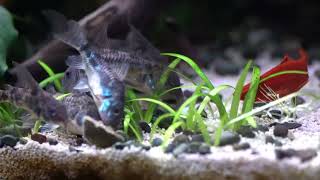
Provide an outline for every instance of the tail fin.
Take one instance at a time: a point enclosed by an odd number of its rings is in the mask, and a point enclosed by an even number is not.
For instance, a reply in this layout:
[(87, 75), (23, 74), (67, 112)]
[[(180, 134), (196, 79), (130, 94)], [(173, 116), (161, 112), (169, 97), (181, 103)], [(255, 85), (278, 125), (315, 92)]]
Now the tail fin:
[(87, 41), (86, 34), (83, 28), (81, 28), (79, 24), (76, 21), (72, 20), (67, 20), (65, 16), (55, 11), (51, 10), (48, 10), (43, 12), (44, 16), (45, 15), (49, 22), (53, 31), (55, 38), (56, 38), (60, 40), (79, 51), (80, 50), (87, 45)]

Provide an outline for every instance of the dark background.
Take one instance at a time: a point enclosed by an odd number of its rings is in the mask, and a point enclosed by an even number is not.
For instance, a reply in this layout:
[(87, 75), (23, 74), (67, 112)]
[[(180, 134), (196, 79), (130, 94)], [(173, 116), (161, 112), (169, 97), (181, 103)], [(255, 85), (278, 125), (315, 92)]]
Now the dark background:
[[(237, 0), (221, 1), (203, 0), (199, 1), (191, 0), (147, 0), (154, 3), (145, 3), (151, 6), (146, 13), (154, 12), (150, 21), (140, 24), (139, 29), (158, 47), (163, 51), (173, 51), (183, 53), (199, 60), (204, 59), (199, 51), (199, 47), (207, 46), (214, 52), (222, 52), (229, 47), (235, 47), (239, 49), (245, 58), (255, 58), (265, 46), (260, 44), (260, 46), (253, 45), (248, 42), (248, 37), (252, 31), (267, 30), (267, 36), (263, 38), (262, 44), (271, 44), (265, 41), (270, 41), (274, 47), (271, 53), (275, 56), (281, 56), (289, 48), (278, 45), (288, 41), (298, 42), (298, 45), (291, 46), (294, 48), (302, 47), (307, 49), (312, 56), (318, 56), (320, 24), (318, 23), (320, 16), (320, 2), (317, 0), (301, 1), (295, 0)], [(0, 0), (0, 2), (14, 15), (15, 25), (21, 35), (11, 55), (15, 60), (21, 61), (29, 57), (50, 40), (50, 35), (48, 27), (40, 11), (46, 9), (54, 9), (61, 12), (70, 18), (79, 19), (94, 10), (107, 1), (103, 0), (32, 0), (25, 1), (16, 0)], [(203, 60), (202, 64), (205, 64), (207, 60)]]

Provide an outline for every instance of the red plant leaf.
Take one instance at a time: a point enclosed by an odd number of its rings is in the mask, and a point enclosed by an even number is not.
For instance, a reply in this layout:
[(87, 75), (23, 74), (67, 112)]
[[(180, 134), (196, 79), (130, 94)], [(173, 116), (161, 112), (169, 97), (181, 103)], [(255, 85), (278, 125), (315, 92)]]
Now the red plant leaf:
[[(286, 96), (299, 90), (308, 82), (308, 56), (304, 50), (300, 48), (299, 52), (300, 58), (297, 60), (292, 59), (287, 55), (285, 56), (280, 64), (274, 67), (262, 75), (260, 77), (260, 81), (268, 77), (273, 74), (285, 71), (303, 71), (307, 74), (298, 74), (294, 73), (288, 74), (282, 74), (268, 79), (262, 82), (260, 82), (258, 90), (256, 96), (256, 102), (269, 102), (277, 99), (271, 95), (270, 95), (273, 91), (273, 94), (277, 94), (279, 98)], [(243, 100), (250, 87), (250, 83), (244, 86), (242, 92), (241, 96), (241, 100)]]

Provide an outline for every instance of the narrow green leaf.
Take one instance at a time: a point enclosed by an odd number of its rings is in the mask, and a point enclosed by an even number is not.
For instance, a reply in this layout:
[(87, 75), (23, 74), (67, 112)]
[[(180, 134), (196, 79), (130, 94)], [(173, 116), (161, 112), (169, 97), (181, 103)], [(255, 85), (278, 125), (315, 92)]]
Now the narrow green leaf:
[[(256, 96), (260, 81), (260, 70), (259, 68), (255, 66), (253, 69), (251, 84), (249, 90), (246, 95), (244, 101), (242, 112), (242, 113), (246, 113), (252, 110), (255, 102)], [(247, 123), (248, 122), (255, 127), (256, 125), (257, 124), (253, 123), (254, 119), (252, 118), (246, 118)], [(236, 125), (236, 129), (238, 127), (240, 127)]]
[[(40, 60), (38, 60), (38, 64), (47, 72), (50, 77), (54, 76), (55, 74), (53, 70), (46, 64), (44, 62)], [(62, 86), (60, 82), (57, 78), (54, 78), (54, 81), (53, 79), (55, 86), (59, 92), (62, 92)]]
[(285, 71), (281, 71), (270, 75), (270, 76), (263, 78), (265, 79), (260, 80), (260, 84), (261, 83), (269, 79), (280, 75), (289, 74), (299, 74), (308, 75), (308, 72), (296, 70), (289, 70)]
[[(134, 111), (133, 118), (136, 122), (137, 121), (143, 120), (144, 117), (143, 116), (142, 108), (141, 107), (139, 103), (140, 102), (134, 101), (132, 101), (132, 107)], [(136, 99), (137, 97), (133, 90), (131, 89), (127, 89), (127, 91), (126, 92), (129, 99)]]
[(39, 84), (40, 87), (43, 88), (49, 84), (49, 83), (54, 82), (58, 80), (58, 81), (62, 78), (64, 77), (64, 73), (58, 73), (56, 74), (52, 75), (54, 76), (49, 76), (49, 77), (41, 81)]
[(233, 92), (233, 97), (230, 111), (229, 115), (230, 119), (236, 118), (238, 114), (238, 110), (240, 101), (240, 97), (242, 92), (243, 86), (245, 82), (246, 78), (251, 66), (252, 62), (253, 61), (249, 61), (246, 65), (240, 76), (238, 81), (237, 82), (234, 93)]
[(175, 110), (173, 109), (168, 105), (158, 100), (153, 99), (149, 98), (136, 98), (138, 99), (133, 99), (128, 101), (128, 102), (137, 101), (145, 101), (154, 103), (161, 106), (162, 107), (169, 112), (174, 114), (175, 112)]
[[(162, 55), (170, 56), (182, 59), (184, 61), (189, 64), (202, 80), (208, 88), (213, 89), (214, 89), (214, 87), (210, 80), (208, 78), (195, 62), (191, 59), (185, 56), (179, 54), (171, 53), (162, 53)], [(216, 105), (217, 105), (220, 116), (221, 121), (224, 123), (226, 123), (229, 119), (228, 115), (220, 97), (218, 96), (214, 96), (213, 101)]]
[(251, 111), (253, 107), (256, 98), (256, 94), (259, 86), (260, 76), (260, 69), (258, 67), (254, 67), (253, 70), (252, 78), (250, 87), (248, 92), (245, 97), (244, 102), (242, 113), (245, 113)]
[(168, 145), (169, 140), (175, 131), (175, 129), (176, 129), (184, 124), (182, 121), (178, 121), (178, 122), (173, 123), (166, 131), (165, 133), (163, 142), (161, 146), (164, 148), (165, 147)]
[(152, 125), (150, 135), (150, 142), (152, 141), (153, 137), (154, 134), (160, 122), (165, 119), (170, 117), (174, 116), (174, 115), (170, 113), (165, 113), (167, 114), (164, 114), (158, 117)]

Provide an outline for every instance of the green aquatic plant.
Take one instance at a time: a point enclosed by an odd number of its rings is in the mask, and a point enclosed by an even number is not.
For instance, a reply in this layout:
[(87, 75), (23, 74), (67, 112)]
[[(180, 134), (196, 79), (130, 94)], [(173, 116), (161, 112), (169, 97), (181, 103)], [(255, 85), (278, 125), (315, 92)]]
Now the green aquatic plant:
[[(297, 95), (294, 93), (276, 100), (261, 107), (253, 109), (253, 106), (256, 100), (256, 96), (260, 82), (260, 70), (257, 66), (252, 66), (252, 61), (249, 61), (244, 68), (234, 89), (231, 85), (222, 85), (215, 87), (213, 85), (202, 70), (197, 65), (193, 60), (183, 55), (171, 53), (162, 54), (177, 58), (169, 65), (168, 72), (175, 68), (181, 60), (187, 63), (196, 73), (202, 81), (198, 84), (194, 84), (195, 89), (194, 93), (181, 104), (179, 108), (175, 109), (161, 100), (159, 95), (162, 95), (169, 92), (183, 87), (177, 87), (167, 90), (158, 91), (157, 94), (149, 98), (139, 98), (129, 99), (126, 103), (136, 103), (132, 106), (135, 106), (132, 117), (138, 118), (140, 120), (146, 120), (147, 123), (151, 123), (150, 141), (152, 141), (154, 134), (157, 130), (159, 124), (166, 119), (172, 119), (171, 125), (165, 130), (164, 135), (163, 148), (168, 144), (170, 138), (177, 128), (181, 128), (185, 130), (189, 130), (195, 132), (201, 132), (204, 139), (208, 144), (211, 144), (211, 138), (205, 121), (205, 117), (202, 114), (206, 108), (211, 112), (213, 112), (212, 108), (210, 104), (214, 103), (219, 113), (219, 126), (216, 128), (214, 136), (214, 145), (219, 145), (221, 136), (224, 130), (230, 130), (235, 131), (240, 127), (244, 125), (249, 125), (256, 128), (256, 123), (253, 117), (253, 115), (273, 106), (281, 103)], [(219, 95), (220, 91), (230, 88), (234, 90), (229, 113), (228, 114), (226, 106), (222, 101)], [(242, 93), (245, 81), (249, 73), (250, 69), (252, 69), (251, 84), (243, 100), (243, 103), (240, 103)], [(152, 110), (148, 109), (146, 112), (142, 111), (140, 105), (135, 101), (141, 101), (148, 102)], [(165, 113), (155, 118), (155, 121), (151, 121), (154, 116), (153, 112), (157, 106), (165, 111)], [(274, 77), (288, 73), (295, 73), (293, 72), (281, 72), (280, 74), (272, 75)], [(161, 83), (165, 84), (166, 77), (160, 77), (164, 79)], [(201, 99), (200, 105), (197, 106), (200, 99)]]
[(52, 68), (42, 61), (40, 60), (38, 60), (38, 64), (46, 71), (49, 76), (49, 77), (43, 80), (39, 83), (40, 87), (44, 87), (49, 83), (54, 82), (55, 88), (59, 91), (57, 92), (62, 92), (62, 86), (60, 80), (64, 75), (64, 73), (61, 73), (55, 74)]

